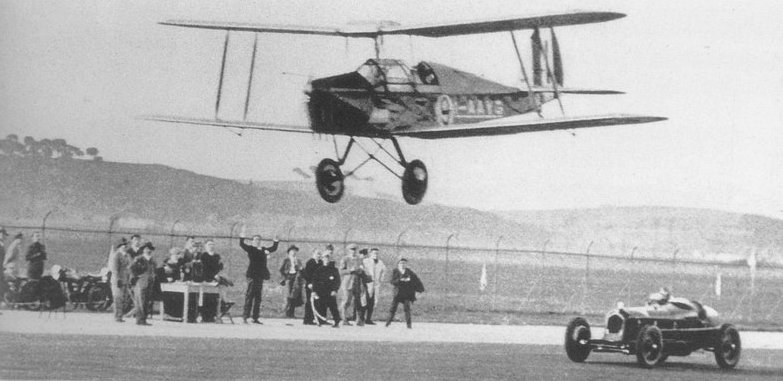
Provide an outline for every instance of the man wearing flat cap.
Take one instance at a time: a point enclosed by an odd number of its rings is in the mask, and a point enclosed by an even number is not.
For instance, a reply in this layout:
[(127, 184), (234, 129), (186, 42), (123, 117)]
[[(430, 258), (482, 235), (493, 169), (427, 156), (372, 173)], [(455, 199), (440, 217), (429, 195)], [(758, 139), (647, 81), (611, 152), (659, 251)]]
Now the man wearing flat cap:
[(111, 273), (110, 284), (113, 297), (114, 317), (116, 322), (123, 322), (122, 318), (125, 312), (130, 310), (132, 302), (129, 297), (130, 277), (130, 268), (131, 260), (130, 256), (127, 252), (128, 241), (123, 237), (116, 245), (110, 248), (108, 267)]
[(135, 307), (136, 325), (150, 325), (147, 321), (147, 317), (151, 311), (149, 301), (151, 300), (153, 288), (156, 265), (152, 257), (152, 253), (155, 249), (151, 242), (147, 242), (139, 248), (140, 254), (132, 260), (130, 267), (132, 277), (131, 284), (133, 287), (133, 298)]

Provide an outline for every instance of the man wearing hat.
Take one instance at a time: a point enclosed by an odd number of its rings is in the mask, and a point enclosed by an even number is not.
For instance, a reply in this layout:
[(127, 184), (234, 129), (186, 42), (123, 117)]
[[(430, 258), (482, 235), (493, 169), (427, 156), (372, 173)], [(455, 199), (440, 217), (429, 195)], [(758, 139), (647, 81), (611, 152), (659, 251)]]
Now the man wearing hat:
[[(347, 246), (347, 253), (340, 261), (339, 267), (338, 267), (341, 279), (340, 294), (341, 299), (340, 310), (346, 320), (345, 319), (344, 325), (351, 325), (348, 321), (350, 316), (356, 317), (352, 302), (353, 296), (352, 291), (356, 273), (361, 263), (356, 255), (357, 245), (352, 243)], [(352, 313), (349, 316), (349, 307)]]
[(27, 274), (28, 279), (40, 279), (43, 273), (44, 267), (44, 262), (47, 258), (46, 248), (44, 244), (40, 242), (41, 234), (40, 232), (34, 232), (32, 236), (32, 242), (28, 248), (25, 258), (28, 261)]
[(16, 277), (16, 261), (20, 258), (21, 254), (20, 255), (22, 244), (23, 234), (20, 232), (14, 236), (13, 240), (9, 246), (4, 260), (2, 263), (3, 269), (3, 273), (5, 276)]
[(366, 324), (374, 325), (372, 318), (373, 313), (378, 303), (378, 297), (380, 294), (380, 288), (386, 272), (386, 268), (384, 263), (378, 256), (379, 252), (379, 248), (372, 248), (369, 252), (369, 257), (363, 259), (363, 264), (365, 272), (369, 275), (369, 283), (367, 283), (367, 295)]
[(320, 265), (321, 254), (319, 250), (315, 249), (312, 251), (311, 258), (306, 263), (301, 275), (304, 279), (305, 297), (305, 307), (303, 323), (305, 325), (315, 325), (315, 317), (313, 313), (314, 308), (312, 301), (313, 284), (315, 277), (315, 273)]
[(318, 267), (315, 272), (313, 284), (313, 289), (315, 301), (315, 306), (319, 316), (317, 316), (319, 326), (325, 323), (325, 319), (327, 308), (331, 312), (334, 322), (333, 327), (338, 328), (341, 319), (336, 300), (338, 291), (340, 287), (340, 276), (339, 272), (335, 266), (335, 262), (331, 260), (332, 250), (328, 247), (322, 254), (322, 266)]
[(131, 284), (133, 287), (133, 298), (135, 307), (136, 325), (151, 325), (146, 321), (147, 317), (151, 311), (149, 302), (153, 288), (156, 264), (152, 257), (152, 253), (155, 249), (151, 242), (147, 242), (139, 248), (140, 254), (131, 261), (130, 268), (132, 277)]
[(125, 238), (121, 238), (117, 245), (110, 248), (108, 263), (108, 267), (111, 273), (110, 284), (113, 297), (114, 317), (116, 322), (123, 322), (123, 314), (130, 309), (132, 301), (129, 300), (130, 272), (129, 267), (131, 263), (131, 259), (127, 251), (127, 246), (128, 242)]
[(302, 305), (302, 286), (303, 278), (301, 277), (302, 265), (301, 261), (296, 256), (299, 249), (294, 245), (290, 245), (287, 251), (287, 257), (283, 260), (279, 271), (282, 277), (282, 283), (285, 287), (287, 297), (285, 309), (287, 318), (295, 318), (295, 308)]

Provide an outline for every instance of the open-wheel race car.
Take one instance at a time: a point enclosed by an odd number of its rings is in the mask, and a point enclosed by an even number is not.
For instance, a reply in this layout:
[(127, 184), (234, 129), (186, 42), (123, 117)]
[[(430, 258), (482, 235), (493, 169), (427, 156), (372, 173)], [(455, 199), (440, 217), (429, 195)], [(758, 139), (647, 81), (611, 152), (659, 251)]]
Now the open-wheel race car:
[(590, 326), (584, 318), (578, 317), (571, 320), (567, 327), (565, 335), (565, 349), (569, 359), (575, 362), (584, 362), (591, 352), (611, 352), (635, 355), (639, 364), (643, 367), (650, 368), (664, 363), (669, 356), (687, 356), (698, 350), (713, 351), (717, 364), (724, 369), (734, 368), (740, 360), (741, 342), (738, 330), (732, 324), (722, 324), (717, 320), (718, 314), (715, 310), (698, 302), (682, 298), (671, 297), (666, 290), (651, 295), (646, 306), (625, 308), (621, 303), (607, 314), (605, 331), (603, 339), (593, 339)]

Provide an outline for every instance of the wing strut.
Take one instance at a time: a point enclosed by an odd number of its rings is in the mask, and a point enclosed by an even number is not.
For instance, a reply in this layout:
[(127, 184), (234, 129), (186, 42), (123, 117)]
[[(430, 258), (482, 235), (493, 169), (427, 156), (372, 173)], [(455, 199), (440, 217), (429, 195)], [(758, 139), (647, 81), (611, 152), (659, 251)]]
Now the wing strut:
[(546, 54), (543, 54), (546, 67), (547, 75), (548, 79), (552, 82), (554, 93), (555, 91), (555, 97), (558, 101), (559, 106), (564, 117), (566, 115), (564, 109), (561, 98), (559, 93), (557, 81), (555, 79), (552, 74), (551, 67), (549, 61), (548, 53), (543, 46), (539, 34), (539, 30), (536, 26), (532, 39), (533, 43), (537, 45), (540, 50)]
[(249, 73), (248, 85), (247, 88), (245, 104), (243, 117), (243, 121), (247, 121), (247, 118), (251, 93), (253, 79), (254, 69), (256, 58), (258, 35), (259, 34), (255, 33), (254, 43), (252, 53), (251, 63)]
[(531, 85), (526, 71), (524, 65), (513, 30), (510, 31), (510, 33), (516, 54), (524, 80), (528, 88), (529, 95), (533, 101), (536, 110), (539, 116), (542, 117), (541, 108)]
[(227, 49), (228, 47), (230, 31), (227, 31), (225, 40), (221, 66), (221, 68), (218, 87), (216, 100), (215, 111), (215, 119), (219, 121), (219, 110), (222, 92), (222, 88), (226, 63)]

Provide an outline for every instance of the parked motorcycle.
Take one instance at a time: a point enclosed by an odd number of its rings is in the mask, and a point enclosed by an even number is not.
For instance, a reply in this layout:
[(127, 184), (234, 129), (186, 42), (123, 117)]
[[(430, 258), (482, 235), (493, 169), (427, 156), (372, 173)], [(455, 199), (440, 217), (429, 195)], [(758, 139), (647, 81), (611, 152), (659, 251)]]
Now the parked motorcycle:
[(92, 311), (106, 311), (111, 305), (113, 300), (109, 283), (110, 271), (105, 267), (98, 273), (89, 273), (85, 275), (80, 275), (76, 270), (56, 265), (51, 267), (51, 273), (54, 279), (59, 281), (65, 293), (67, 300), (76, 308), (83, 306)]
[(66, 298), (57, 281), (50, 276), (45, 276), (40, 279), (30, 279), (22, 277), (9, 276), (5, 276), (6, 287), (3, 295), (3, 299), (6, 304), (14, 308), (20, 308), (30, 310), (38, 310), (42, 309), (46, 310), (59, 308), (65, 305)]

